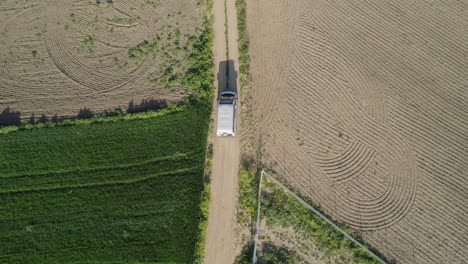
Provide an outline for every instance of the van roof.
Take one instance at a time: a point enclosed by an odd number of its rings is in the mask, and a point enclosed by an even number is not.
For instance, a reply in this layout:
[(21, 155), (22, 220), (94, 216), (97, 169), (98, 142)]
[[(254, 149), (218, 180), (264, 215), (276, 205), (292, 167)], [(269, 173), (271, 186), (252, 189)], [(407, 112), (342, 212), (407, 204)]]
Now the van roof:
[(219, 104), (218, 106), (217, 127), (217, 134), (220, 135), (225, 134), (234, 135), (234, 105), (232, 104)]

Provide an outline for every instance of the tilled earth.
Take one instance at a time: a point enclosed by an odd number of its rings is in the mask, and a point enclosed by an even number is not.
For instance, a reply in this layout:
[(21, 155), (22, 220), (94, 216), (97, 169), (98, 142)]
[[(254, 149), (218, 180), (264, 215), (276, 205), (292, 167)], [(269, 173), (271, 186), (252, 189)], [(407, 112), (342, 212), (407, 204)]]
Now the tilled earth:
[(250, 45), (252, 83), (249, 96), (255, 126), (245, 133), (263, 149), (263, 161), (302, 193), (321, 205), (322, 209), (336, 220), (347, 224), (361, 234), (368, 243), (398, 263), (462, 263), (468, 259), (467, 225), (468, 207), (468, 78), (468, 1), (334, 1), (318, 0), (308, 1), (260, 0), (248, 2), (247, 27)]
[(202, 11), (195, 0), (160, 1), (156, 0), (129, 0), (115, 1), (111, 4), (103, 0), (98, 4), (93, 0), (49, 0), (43, 1), (13, 0), (2, 0), (0, 4), (0, 112), (0, 123), (15, 123), (22, 119), (28, 119), (33, 115), (35, 120), (47, 118), (85, 115), (91, 112), (112, 111), (116, 108), (133, 110), (140, 107), (155, 107), (162, 103), (169, 103), (177, 100), (189, 93), (172, 80), (182, 75), (187, 67), (187, 58), (191, 48), (191, 39), (199, 35), (202, 22)]

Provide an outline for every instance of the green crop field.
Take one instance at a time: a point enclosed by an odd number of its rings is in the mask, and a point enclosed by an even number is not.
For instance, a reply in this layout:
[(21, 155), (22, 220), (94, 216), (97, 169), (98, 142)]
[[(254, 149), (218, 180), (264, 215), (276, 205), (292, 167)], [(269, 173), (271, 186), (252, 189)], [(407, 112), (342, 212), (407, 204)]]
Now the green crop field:
[(204, 187), (203, 178), (206, 143), (210, 112), (209, 107), (188, 103), (180, 107), (158, 112), (137, 114), (79, 122), (75, 124), (18, 130), (0, 134), (0, 263), (127, 263), (156, 262), (187, 263), (195, 260), (203, 213), (200, 204)]

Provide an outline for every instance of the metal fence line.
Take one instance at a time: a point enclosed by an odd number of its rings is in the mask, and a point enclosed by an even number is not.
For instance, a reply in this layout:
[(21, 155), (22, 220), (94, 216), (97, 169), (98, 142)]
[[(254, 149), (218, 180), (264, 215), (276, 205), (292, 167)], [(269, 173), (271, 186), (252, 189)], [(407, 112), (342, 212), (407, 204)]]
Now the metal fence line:
[(257, 260), (256, 257), (257, 245), (258, 241), (258, 237), (260, 220), (260, 216), (261, 198), (261, 190), (263, 175), (264, 171), (262, 169), (261, 173), (259, 186), (258, 197), (258, 198), (257, 217), (255, 230), (254, 243), (254, 250), (253, 254), (252, 263), (255, 264)]
[(382, 264), (387, 264), (383, 260), (346, 232), (317, 210), (280, 182), (274, 177), (263, 170), (261, 172), (261, 176), (259, 188), (258, 205), (257, 218), (255, 239), (254, 243), (253, 264), (257, 263), (256, 262), (256, 250), (257, 246), (260, 212), (260, 205), (261, 185), (262, 179), (264, 174), (275, 183), (296, 199), (310, 210), (316, 214), (332, 226), (338, 231), (353, 242), (359, 246), (365, 251), (372, 256)]

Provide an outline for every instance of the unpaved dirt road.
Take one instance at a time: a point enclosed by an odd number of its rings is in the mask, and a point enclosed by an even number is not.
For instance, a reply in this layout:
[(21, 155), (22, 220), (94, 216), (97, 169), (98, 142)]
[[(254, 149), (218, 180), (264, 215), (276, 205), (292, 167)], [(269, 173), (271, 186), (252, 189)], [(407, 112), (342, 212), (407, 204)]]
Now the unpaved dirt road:
[[(240, 138), (237, 136), (233, 138), (215, 138), (214, 143), (214, 152), (210, 204), (206, 242), (206, 247), (205, 264), (215, 264), (233, 263), (236, 255), (236, 238), (235, 227), (236, 223), (237, 183), (237, 179), (240, 157)], [(219, 92), (228, 88), (237, 90), (238, 85), (237, 77), (238, 67), (238, 44), (237, 21), (234, 0), (215, 0), (214, 5), (214, 56), (216, 68), (216, 86)], [(228, 33), (229, 58), (226, 58), (225, 13), (225, 4), (226, 2)], [(229, 69), (225, 66), (227, 59), (231, 61)], [(214, 118), (217, 114), (215, 108)], [(238, 136), (240, 127), (238, 123)], [(231, 66), (233, 61), (234, 67)], [(229, 71), (227, 75), (225, 71)]]

